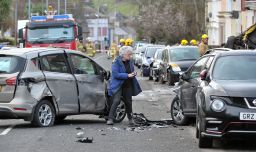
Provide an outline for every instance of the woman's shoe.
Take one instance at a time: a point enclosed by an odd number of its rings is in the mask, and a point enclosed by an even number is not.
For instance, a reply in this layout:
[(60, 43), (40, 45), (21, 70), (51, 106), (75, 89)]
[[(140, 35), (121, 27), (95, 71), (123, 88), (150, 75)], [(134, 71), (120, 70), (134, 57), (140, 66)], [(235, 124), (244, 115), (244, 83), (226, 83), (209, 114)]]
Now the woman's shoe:
[(114, 124), (113, 119), (108, 119), (107, 121), (107, 125), (113, 125)]

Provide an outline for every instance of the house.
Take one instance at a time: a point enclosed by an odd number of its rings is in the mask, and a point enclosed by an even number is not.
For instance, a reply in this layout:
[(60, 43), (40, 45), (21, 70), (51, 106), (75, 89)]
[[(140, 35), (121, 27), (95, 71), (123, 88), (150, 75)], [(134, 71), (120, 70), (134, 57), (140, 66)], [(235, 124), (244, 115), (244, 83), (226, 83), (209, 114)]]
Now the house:
[(208, 8), (207, 13), (207, 20), (206, 18), (207, 23), (207, 27), (209, 38), (209, 45), (220, 46), (221, 44), (226, 42), (229, 36), (234, 36), (238, 35), (249, 27), (255, 23), (256, 19), (255, 20), (256, 8), (256, 0), (208, 0), (207, 3)]

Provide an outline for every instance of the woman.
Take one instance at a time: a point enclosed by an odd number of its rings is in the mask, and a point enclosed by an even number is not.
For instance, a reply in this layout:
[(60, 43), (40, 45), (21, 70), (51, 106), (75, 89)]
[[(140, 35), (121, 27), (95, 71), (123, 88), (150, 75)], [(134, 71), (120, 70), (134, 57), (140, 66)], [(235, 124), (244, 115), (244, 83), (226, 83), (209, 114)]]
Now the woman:
[(136, 78), (135, 79), (136, 73), (134, 70), (134, 65), (132, 60), (131, 60), (133, 48), (129, 46), (122, 46), (119, 51), (119, 55), (114, 61), (112, 65), (112, 75), (108, 89), (108, 93), (111, 98), (112, 102), (107, 123), (109, 125), (113, 125), (114, 121), (113, 121), (115, 116), (114, 115), (118, 105), (119, 105), (122, 96), (126, 106), (127, 116), (129, 121), (129, 125), (133, 125), (134, 123), (132, 116), (132, 96), (136, 96), (137, 95), (142, 91), (138, 82)]

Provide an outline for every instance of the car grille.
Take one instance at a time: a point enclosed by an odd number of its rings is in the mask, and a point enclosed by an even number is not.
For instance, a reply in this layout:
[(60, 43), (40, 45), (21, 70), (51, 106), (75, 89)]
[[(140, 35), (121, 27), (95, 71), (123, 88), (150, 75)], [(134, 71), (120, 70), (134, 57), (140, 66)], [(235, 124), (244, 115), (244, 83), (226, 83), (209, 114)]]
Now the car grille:
[(244, 98), (238, 97), (231, 97), (230, 99), (232, 103), (233, 106), (244, 108), (248, 108), (247, 104), (245, 102)]
[(256, 131), (256, 123), (250, 122), (245, 122), (243, 123), (231, 123), (226, 127), (225, 131), (240, 130), (252, 131)]
[(256, 109), (256, 98), (246, 98), (244, 99), (248, 107), (252, 109)]

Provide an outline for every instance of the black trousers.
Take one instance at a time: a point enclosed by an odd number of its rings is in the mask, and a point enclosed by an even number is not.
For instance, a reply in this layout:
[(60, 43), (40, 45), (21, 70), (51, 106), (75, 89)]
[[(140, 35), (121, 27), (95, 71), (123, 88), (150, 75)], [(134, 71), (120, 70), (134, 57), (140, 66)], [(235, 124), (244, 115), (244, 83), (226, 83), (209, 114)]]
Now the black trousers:
[(111, 98), (112, 105), (111, 106), (109, 113), (109, 118), (111, 119), (115, 119), (116, 113), (115, 113), (118, 106), (120, 103), (122, 97), (123, 99), (123, 100), (126, 106), (126, 110), (128, 119), (131, 119), (132, 117), (132, 90), (133, 92), (132, 88), (127, 88), (121, 87)]

